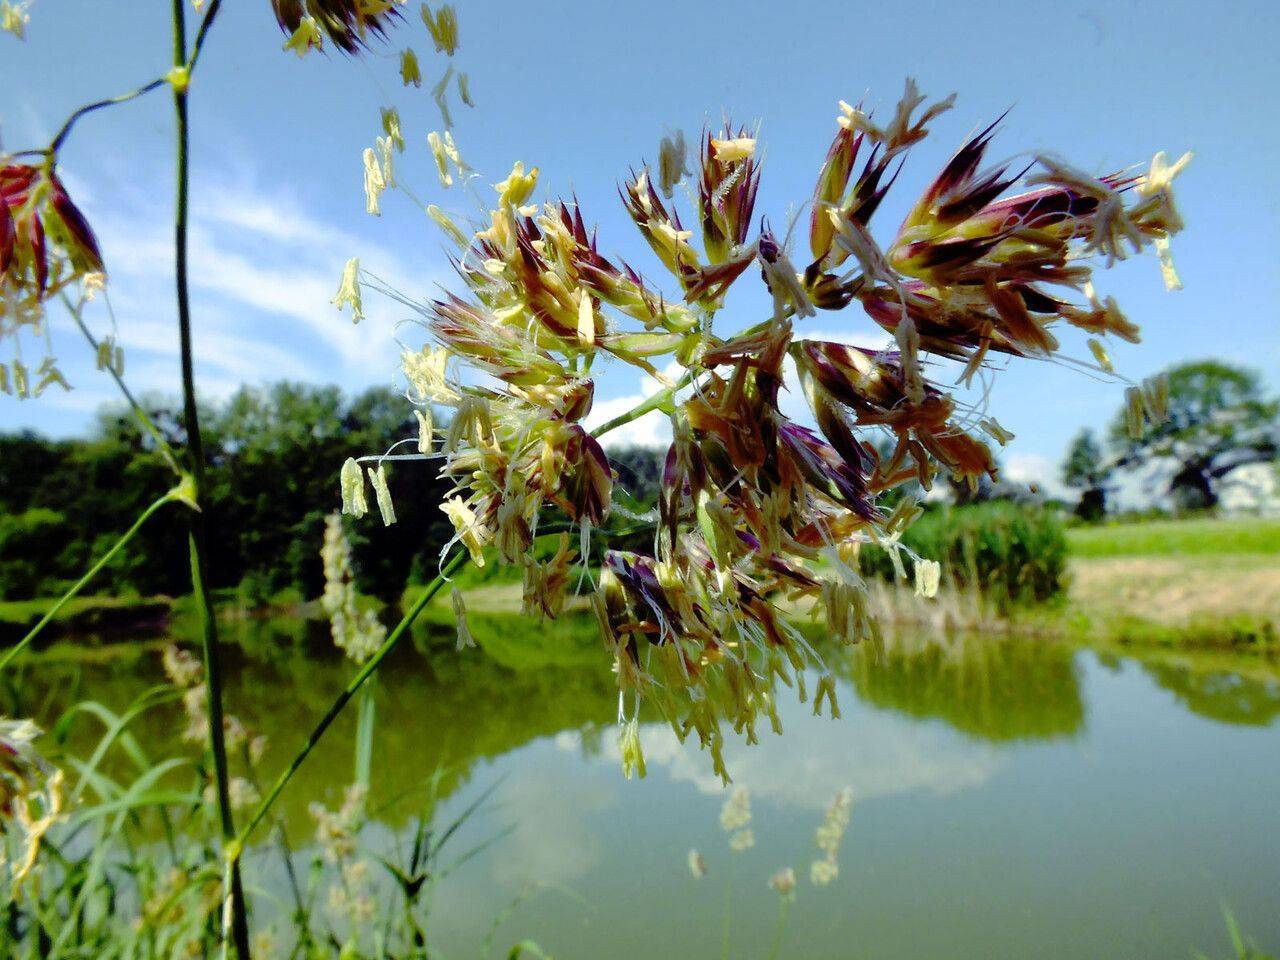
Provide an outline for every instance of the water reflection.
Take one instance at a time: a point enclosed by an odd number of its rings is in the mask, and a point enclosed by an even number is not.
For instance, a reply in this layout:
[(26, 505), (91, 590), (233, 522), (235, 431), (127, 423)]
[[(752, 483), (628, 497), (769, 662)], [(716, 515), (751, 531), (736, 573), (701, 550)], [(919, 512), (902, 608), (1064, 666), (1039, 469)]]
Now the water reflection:
[[(838, 677), (843, 719), (834, 722), (791, 700), (780, 704), (785, 736), (762, 733), (759, 746), (727, 738), (725, 763), (755, 797), (757, 848), (731, 861), (716, 823), (721, 787), (706, 755), (651, 716), (642, 728), (650, 776), (642, 782), (622, 779), (614, 729), (616, 686), (590, 621), (569, 620), (555, 630), (515, 615), (472, 613), (472, 628), (483, 649), (457, 652), (448, 614), (436, 611), (378, 678), (372, 844), (393, 852), (437, 771), (445, 822), (492, 787), (492, 798), (468, 828), (463, 847), (502, 837), (441, 886), (433, 919), (438, 945), (451, 956), (472, 952), (496, 916), (532, 888), (498, 942), (530, 935), (564, 958), (718, 956), (724, 877), (737, 870), (733, 956), (757, 956), (770, 935), (775, 901), (764, 880), (782, 864), (806, 868), (820, 810), (840, 788), (852, 785), (857, 799), (839, 885), (821, 890), (804, 885), (784, 956), (845, 956), (854, 942), (863, 956), (1170, 956), (1221, 935), (1218, 901), (1226, 898), (1260, 937), (1276, 934), (1273, 897), (1280, 854), (1274, 823), (1280, 672), (1262, 662), (1164, 654), (1106, 660), (1053, 643), (995, 638), (887, 640), (883, 649), (822, 648)], [(229, 624), (244, 646), (228, 663), (228, 693), (233, 712), (272, 737), (265, 774), (278, 770), (353, 671), (328, 653), (324, 631), (300, 622)], [(117, 710), (162, 680), (156, 650), (130, 644), (96, 660), (42, 658), (5, 680), (0, 710), (38, 714), (48, 725), (68, 703), (90, 696)], [(303, 861), (315, 830), (305, 804), (317, 798), (335, 807), (353, 770), (354, 715), (343, 715), (284, 796), (283, 813)], [(137, 737), (156, 758), (175, 748), (180, 714), (172, 704), (141, 717)], [(259, 847), (253, 876), (264, 891), (283, 890), (283, 867)], [(85, 717), (69, 729), (68, 753), (87, 754), (101, 729)], [(694, 882), (683, 865), (690, 846), (709, 852), (715, 883)], [(1223, 790), (1228, 782), (1247, 782), (1249, 791)]]
[[(589, 655), (573, 634), (560, 636), (542, 657), (534, 644), (520, 646), (518, 617), (500, 627), (482, 615), (472, 625), (492, 656), (476, 651), (455, 652), (453, 630), (429, 623), (414, 636), (416, 649), (405, 648), (386, 661), (378, 676), (374, 800), (395, 820), (412, 808), (429, 778), (438, 773), (440, 793), (447, 796), (472, 777), (475, 767), (507, 754), (536, 739), (567, 730), (595, 730), (610, 725), (616, 713), (616, 689), (604, 658), (593, 644)], [(254, 653), (231, 651), (224, 680), (229, 708), (253, 731), (267, 734), (271, 742), (261, 769), (264, 776), (274, 777), (354, 671), (350, 663), (327, 653), (308, 653), (306, 643), (273, 648), (242, 624)], [(120, 712), (144, 691), (165, 682), (155, 644), (120, 650), (121, 655), (98, 661), (36, 661), (2, 691), (8, 715), (33, 715), (48, 729), (69, 704), (88, 697)], [(286, 824), (310, 827), (306, 804), (313, 798), (336, 804), (353, 771), (354, 710), (348, 710), (336, 722), (280, 801)], [(190, 750), (176, 739), (182, 724), (178, 705), (169, 704), (140, 715), (133, 731), (154, 757)], [(101, 734), (101, 727), (87, 717), (67, 729), (66, 754), (88, 756)], [(263, 630), (278, 638), (279, 624), (265, 624)]]
[[(792, 809), (822, 809), (841, 788), (856, 783), (859, 800), (917, 794), (945, 796), (984, 784), (1003, 764), (998, 751), (955, 734), (942, 725), (911, 724), (853, 703), (846, 706), (841, 720), (813, 716), (803, 705), (784, 711), (784, 736), (762, 734), (758, 745), (735, 740), (725, 743), (725, 762), (735, 781), (749, 785), (755, 794)], [(681, 744), (668, 726), (655, 722), (642, 728), (642, 743), (650, 770), (663, 769), (672, 781), (689, 783), (702, 794), (717, 795), (723, 790), (720, 779), (712, 773), (709, 762), (691, 743)], [(620, 750), (612, 738), (604, 740), (604, 754), (620, 764)], [(563, 749), (574, 750), (580, 741), (575, 734), (562, 734), (556, 742)]]
[[(725, 758), (734, 777), (782, 803), (814, 807), (845, 784), (856, 781), (861, 798), (922, 793), (943, 796), (984, 784), (1002, 764), (1000, 745), (1013, 741), (1080, 737), (1084, 732), (1086, 712), (1076, 651), (1052, 642), (1013, 638), (896, 636), (879, 646), (823, 650), (841, 683), (842, 721), (813, 717), (806, 706), (782, 704), (786, 736), (762, 735), (760, 746), (749, 747), (736, 737), (727, 737)], [(478, 768), (545, 738), (561, 753), (618, 759), (611, 725), (616, 712), (616, 688), (590, 619), (570, 618), (551, 629), (534, 619), (499, 613), (472, 613), (471, 624), (482, 650), (457, 652), (447, 613), (435, 611), (414, 633), (413, 644), (388, 660), (377, 680), (376, 798), (391, 823), (409, 809), (433, 773), (446, 797), (474, 778)], [(272, 741), (262, 773), (273, 777), (351, 674), (351, 665), (329, 654), (324, 629), (298, 621), (239, 621), (226, 631), (240, 645), (227, 666), (230, 709)], [(67, 705), (87, 696), (120, 711), (144, 690), (164, 682), (154, 645), (122, 645), (114, 656), (94, 661), (36, 659), (1, 692), (9, 715), (34, 714), (48, 726)], [(1280, 714), (1280, 677), (1274, 672), (1242, 677), (1219, 658), (1206, 667), (1185, 656), (1142, 663), (1147, 675), (1191, 712), (1222, 722), (1268, 725)], [(310, 827), (304, 805), (314, 797), (334, 804), (352, 772), (353, 710), (344, 715), (299, 774), (282, 804), (286, 822)], [(652, 716), (642, 735), (649, 764), (709, 795), (721, 789), (705, 755), (678, 742), (670, 729)], [(177, 749), (178, 707), (171, 705), (143, 714), (135, 731), (156, 757)], [(66, 753), (85, 756), (101, 733), (91, 720), (70, 727)], [(549, 807), (556, 785), (543, 783), (543, 794), (512, 798), (516, 804)], [(537, 792), (532, 780), (519, 789)]]
[(850, 680), (860, 699), (881, 709), (890, 709), (913, 717), (942, 719), (959, 731), (994, 742), (1078, 735), (1084, 725), (1085, 713), (1073, 649), (1052, 642), (1021, 638), (995, 638), (967, 635), (941, 638), (890, 637), (880, 649), (868, 645), (836, 661), (836, 669)]
[(1270, 725), (1280, 714), (1280, 676), (1251, 676), (1219, 669), (1207, 669), (1192, 662), (1161, 662), (1144, 662), (1143, 669), (1160, 687), (1173, 693), (1179, 703), (1198, 715), (1223, 723), (1262, 726)]

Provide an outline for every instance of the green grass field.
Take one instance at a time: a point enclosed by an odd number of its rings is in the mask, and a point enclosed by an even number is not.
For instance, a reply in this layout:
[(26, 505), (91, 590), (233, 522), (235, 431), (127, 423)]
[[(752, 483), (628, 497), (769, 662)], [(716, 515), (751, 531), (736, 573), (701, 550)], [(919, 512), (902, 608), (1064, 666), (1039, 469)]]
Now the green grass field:
[(1070, 554), (1074, 558), (1123, 557), (1167, 557), (1210, 555), (1265, 555), (1280, 556), (1280, 518), (1247, 517), (1227, 519), (1174, 519), (1075, 527), (1068, 531)]
[(1250, 518), (1221, 519), (1169, 519), (1073, 528), (1068, 532), (1071, 577), (1067, 610), (1090, 624), (1089, 635), (1136, 643), (1150, 642), (1178, 646), (1226, 646), (1276, 650), (1280, 618), (1280, 519)]

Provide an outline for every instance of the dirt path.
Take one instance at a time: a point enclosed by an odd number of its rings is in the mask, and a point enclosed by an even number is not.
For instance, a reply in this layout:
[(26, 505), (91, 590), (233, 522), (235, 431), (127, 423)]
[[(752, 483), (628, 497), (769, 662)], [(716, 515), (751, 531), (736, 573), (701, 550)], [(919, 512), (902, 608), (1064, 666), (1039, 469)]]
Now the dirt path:
[(1280, 559), (1273, 555), (1242, 555), (1092, 558), (1071, 560), (1070, 600), (1089, 614), (1133, 616), (1164, 624), (1182, 623), (1193, 618), (1228, 618), (1238, 616), (1265, 618), (1280, 624)]

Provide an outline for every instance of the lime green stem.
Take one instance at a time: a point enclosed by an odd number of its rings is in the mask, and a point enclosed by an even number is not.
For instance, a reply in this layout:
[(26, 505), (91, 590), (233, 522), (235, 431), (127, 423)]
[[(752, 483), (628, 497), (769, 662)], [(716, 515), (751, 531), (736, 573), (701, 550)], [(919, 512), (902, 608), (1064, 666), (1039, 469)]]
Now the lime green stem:
[(459, 551), (432, 581), (389, 634), (377, 652), (361, 667), (313, 729), (306, 742), (278, 778), (240, 832), (227, 854), (237, 860), (250, 836), (269, 811), (278, 797), (336, 718), (406, 634), (411, 625), (453, 574), (470, 559), (465, 551)]
[(79, 594), (84, 588), (128, 543), (138, 532), (148, 519), (162, 507), (175, 498), (171, 492), (156, 500), (137, 518), (133, 524), (101, 558), (74, 584), (68, 589), (23, 638), (0, 658), (0, 671), (2, 671), (33, 642), (43, 629), (69, 601)]
[(786, 928), (791, 904), (793, 899), (793, 895), (779, 895), (779, 911), (774, 930), (768, 960), (777, 960), (780, 953), (782, 941)]
[[(608, 421), (591, 432), (593, 437), (598, 438), (621, 426), (628, 424), (653, 411), (667, 407), (672, 404), (677, 393), (691, 384), (703, 370), (699, 368), (691, 368), (675, 383), (654, 394), (631, 409)], [(746, 328), (733, 335), (733, 339), (748, 336), (764, 329), (775, 321), (771, 318)], [(786, 316), (790, 316), (790, 307)]]
[(670, 404), (677, 392), (692, 383), (696, 374), (691, 369), (674, 384), (652, 395), (630, 410), (614, 418), (592, 431), (592, 436), (598, 438), (617, 428), (632, 422), (652, 411), (660, 409)]

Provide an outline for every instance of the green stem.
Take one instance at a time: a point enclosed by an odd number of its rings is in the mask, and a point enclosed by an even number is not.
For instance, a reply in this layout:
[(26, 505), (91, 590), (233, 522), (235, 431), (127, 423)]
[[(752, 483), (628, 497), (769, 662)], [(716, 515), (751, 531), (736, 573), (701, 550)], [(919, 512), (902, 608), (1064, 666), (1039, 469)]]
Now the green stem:
[[(691, 384), (703, 370), (696, 368), (691, 368), (674, 384), (654, 394), (636, 406), (592, 431), (592, 436), (598, 438), (617, 428), (628, 424), (654, 410), (660, 409), (670, 404), (678, 392)], [(734, 339), (749, 336), (764, 329), (775, 321), (771, 318), (744, 329), (734, 335)], [(789, 307), (785, 316), (789, 317), (792, 311)]]
[[(228, 855), (239, 858), (248, 839), (267, 814), (278, 797), (336, 718), (397, 645), (408, 629), (454, 573), (461, 569), (469, 559), (467, 551), (459, 551), (426, 587), (423, 592), (388, 635), (379, 649), (350, 681), (312, 731), (303, 747), (277, 779), (238, 835)], [(653, 524), (638, 524), (612, 533), (617, 536), (624, 536), (651, 528)], [(573, 527), (562, 527), (557, 524), (539, 534), (539, 539), (555, 535)]]
[(303, 747), (293, 758), (256, 809), (237, 837), (227, 855), (237, 859), (242, 855), (244, 845), (281, 793), (333, 722), (352, 698), (376, 671), (384, 660), (396, 647), (411, 625), (453, 574), (468, 561), (467, 551), (459, 551), (432, 581), (389, 634), (377, 652), (365, 663), (339, 695), (312, 731)]
[(133, 524), (107, 552), (73, 585), (69, 588), (24, 637), (21, 641), (7, 651), (0, 660), (0, 671), (4, 670), (10, 663), (28, 647), (42, 630), (70, 600), (80, 593), (87, 584), (104, 568), (137, 533), (149, 518), (168, 502), (175, 498), (171, 492), (156, 500), (137, 518)]
[[(236, 834), (229, 793), (229, 777), (224, 734), (223, 689), (220, 652), (215, 617), (207, 579), (207, 520), (204, 478), (205, 459), (195, 389), (188, 277), (189, 163), (190, 143), (188, 89), (191, 65), (187, 53), (184, 0), (172, 0), (173, 54), (174, 71), (186, 74), (185, 80), (172, 84), (176, 122), (175, 280), (178, 313), (184, 418), (196, 510), (192, 515), (188, 538), (192, 588), (200, 629), (209, 714), (210, 747), (213, 759), (224, 853)], [(247, 913), (238, 857), (229, 858), (226, 883), (230, 909), (231, 935), (239, 960), (251, 959)], [(221, 5), (215, 1), (205, 13), (198, 36), (201, 43)]]
[[(121, 376), (112, 365), (108, 364), (106, 368), (110, 374), (141, 425), (154, 441), (162, 457), (170, 468), (180, 476), (184, 474), (178, 463), (177, 455), (154, 422), (137, 400)], [(99, 348), (99, 343), (84, 322), (79, 309), (63, 296), (63, 302), (92, 349), (96, 352)]]
[(203, 50), (208, 32), (219, 12), (223, 0), (212, 0), (199, 25), (187, 66), (188, 72), (193, 72)]
[(56, 154), (70, 133), (75, 123), (83, 116), (103, 108), (128, 102), (153, 91), (166, 83), (166, 78), (157, 78), (129, 92), (94, 102), (81, 107), (72, 113), (64, 123), (55, 136), (46, 152), (51, 155)]
[(592, 431), (592, 436), (598, 438), (617, 428), (632, 422), (650, 412), (661, 408), (670, 403), (677, 392), (692, 383), (696, 375), (695, 371), (690, 370), (674, 384), (652, 395), (630, 410), (614, 418)]
[(780, 895), (779, 910), (768, 956), (768, 960), (775, 960), (779, 955), (782, 940), (788, 921), (790, 907), (793, 897), (789, 895)]

